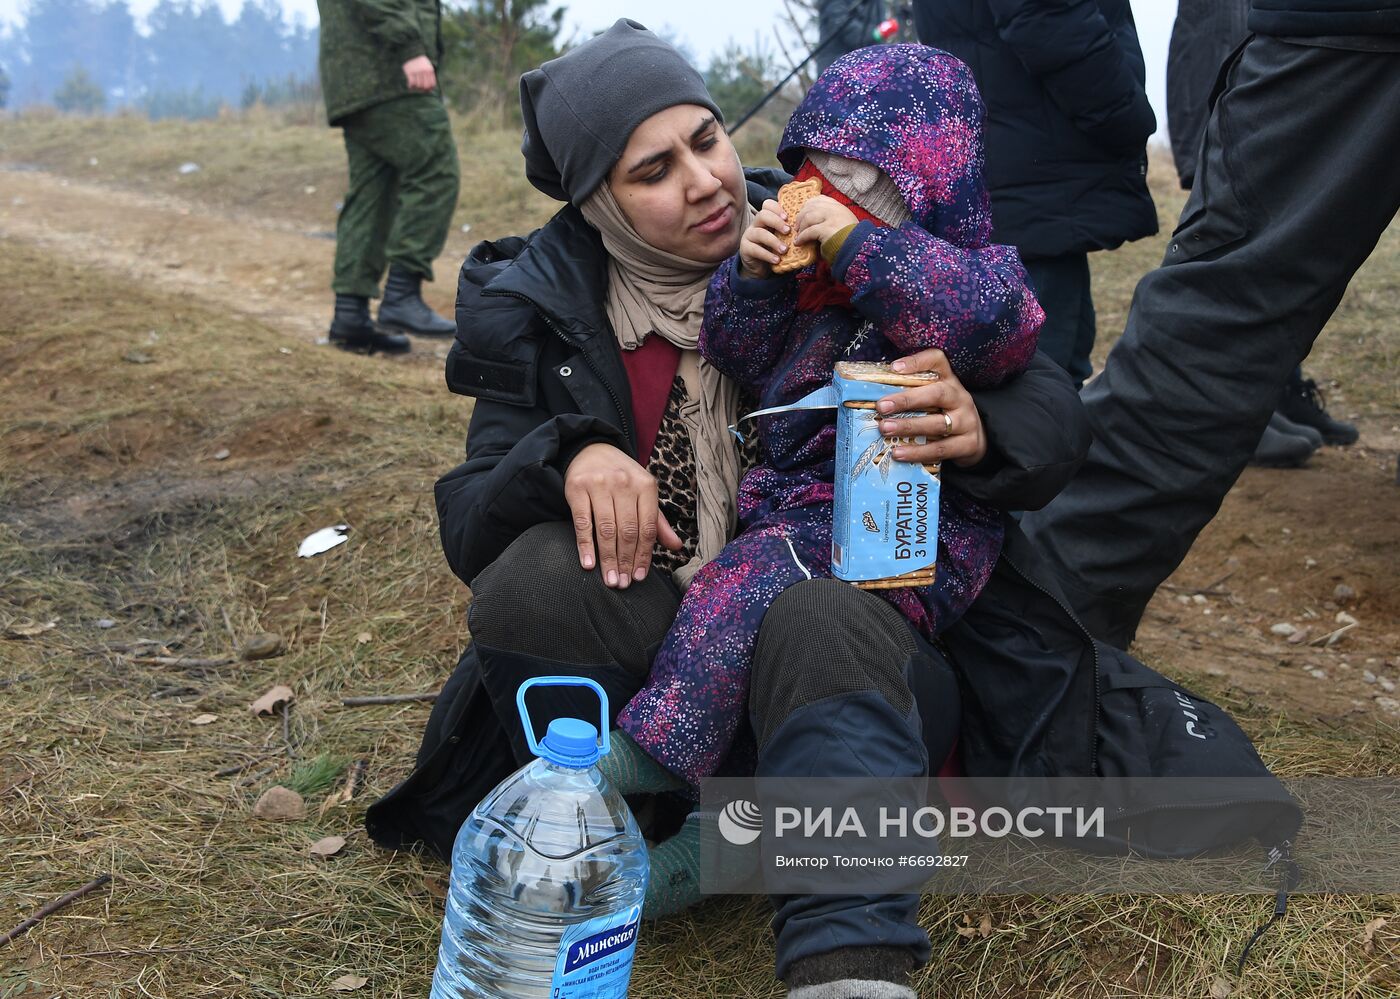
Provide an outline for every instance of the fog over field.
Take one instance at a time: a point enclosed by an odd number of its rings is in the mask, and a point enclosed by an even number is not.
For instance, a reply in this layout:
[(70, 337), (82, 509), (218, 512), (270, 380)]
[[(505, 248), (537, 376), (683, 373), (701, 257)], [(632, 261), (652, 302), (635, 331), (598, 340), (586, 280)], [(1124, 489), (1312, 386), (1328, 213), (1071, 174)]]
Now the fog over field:
[[(744, 48), (762, 46), (771, 51), (784, 71), (790, 63), (775, 41), (775, 29), (784, 20), (783, 0), (713, 0), (704, 4), (667, 4), (660, 10), (636, 0), (573, 0), (566, 2), (561, 39), (580, 39), (609, 25), (618, 17), (633, 17), (686, 48), (693, 59), (702, 67), (732, 42)], [(1175, 0), (1132, 0), (1148, 73), (1148, 93), (1159, 120), (1158, 138), (1165, 138), (1164, 76), (1167, 47), (1176, 7)], [(314, 71), (315, 47), (274, 41), (264, 29), (259, 43), (248, 47), (242, 74), (243, 79), (306, 74)], [(260, 22), (270, 15), (281, 19), (289, 35), (312, 32), (319, 22), (315, 0), (267, 0), (244, 9), (241, 0), (218, 0), (208, 6), (218, 10), (226, 22), (236, 23), (241, 15)], [(22, 28), (27, 13), (48, 5), (31, 0), (0, 0), (0, 65), (15, 79), (15, 33)], [(236, 81), (224, 86), (217, 68), (194, 64), (181, 82), (184, 89), (202, 85), (206, 94), (227, 92), (236, 97), (238, 69), (226, 74)], [(152, 15), (170, 17), (178, 8), (168, 0), (131, 0), (127, 5), (138, 33), (148, 35), (152, 28)], [(123, 33), (120, 13), (110, 13), (95, 24), (89, 15), (82, 31), (87, 46), (113, 50), (113, 32)], [(27, 99), (21, 86), (12, 90), (11, 106)], [(61, 0), (64, 8), (80, 7), (71, 0)], [(268, 65), (270, 57), (284, 55), (277, 65)], [(206, 13), (201, 22), (207, 28), (211, 19)]]

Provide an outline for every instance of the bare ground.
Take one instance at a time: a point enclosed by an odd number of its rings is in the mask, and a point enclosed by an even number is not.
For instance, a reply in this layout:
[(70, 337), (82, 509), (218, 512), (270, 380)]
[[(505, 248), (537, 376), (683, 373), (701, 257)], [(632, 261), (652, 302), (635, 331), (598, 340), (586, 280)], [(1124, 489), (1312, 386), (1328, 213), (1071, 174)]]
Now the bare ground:
[[(7, 171), (0, 175), (0, 232), (33, 243), (59, 255), (170, 293), (191, 295), (203, 303), (267, 322), (312, 342), (323, 334), (329, 319), (329, 263), (334, 251), (333, 234), (281, 220), (256, 217), (237, 211), (220, 211), (177, 196), (139, 193), (33, 171)], [(455, 295), (455, 276), (465, 251), (457, 240), (434, 266), (438, 280), (425, 286), (425, 298), (435, 309), (450, 315)]]

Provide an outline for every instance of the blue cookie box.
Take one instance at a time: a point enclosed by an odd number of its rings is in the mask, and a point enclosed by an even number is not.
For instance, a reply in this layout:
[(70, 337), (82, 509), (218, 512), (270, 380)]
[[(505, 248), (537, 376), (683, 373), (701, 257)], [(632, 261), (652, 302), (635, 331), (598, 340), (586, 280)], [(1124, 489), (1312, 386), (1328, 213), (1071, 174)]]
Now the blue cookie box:
[[(838, 372), (832, 380), (837, 397), (837, 438), (832, 557), (833, 573), (837, 579), (853, 582), (876, 580), (933, 568), (936, 562), (940, 484), (938, 477), (918, 463), (894, 460), (889, 451), (895, 442), (879, 433), (880, 418), (874, 409), (853, 408), (845, 404), (855, 401), (875, 401), (896, 390), (885, 383), (845, 379)], [(907, 438), (907, 443), (924, 443), (923, 437)], [(912, 412), (895, 418), (926, 415)]]

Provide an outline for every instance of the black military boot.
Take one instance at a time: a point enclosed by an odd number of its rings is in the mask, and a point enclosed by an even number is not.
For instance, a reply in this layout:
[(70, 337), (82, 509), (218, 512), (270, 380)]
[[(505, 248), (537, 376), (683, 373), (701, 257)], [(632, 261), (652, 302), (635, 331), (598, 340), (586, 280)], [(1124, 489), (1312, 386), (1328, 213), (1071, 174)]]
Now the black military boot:
[(391, 265), (378, 315), (378, 321), (382, 326), (424, 336), (450, 337), (456, 333), (455, 323), (435, 313), (421, 298), (421, 277)]
[(364, 297), (337, 293), (335, 297), (335, 311), (328, 335), (330, 343), (342, 349), (367, 353), (381, 352), (390, 353), (401, 353), (410, 350), (411, 343), (405, 335), (380, 330), (370, 318), (368, 299)]
[(1314, 380), (1295, 377), (1287, 385), (1278, 411), (1294, 423), (1314, 428), (1320, 433), (1325, 443), (1332, 445), (1349, 445), (1358, 441), (1359, 433), (1355, 425), (1333, 419), (1325, 410), (1325, 399)]
[(1278, 432), (1301, 437), (1308, 441), (1314, 449), (1322, 447), (1324, 443), (1323, 435), (1313, 427), (1305, 424), (1295, 423), (1276, 410), (1269, 420), (1269, 427)]
[(1310, 440), (1302, 436), (1278, 431), (1271, 425), (1266, 426), (1259, 443), (1249, 461), (1253, 466), (1276, 468), (1291, 468), (1303, 466), (1316, 449)]

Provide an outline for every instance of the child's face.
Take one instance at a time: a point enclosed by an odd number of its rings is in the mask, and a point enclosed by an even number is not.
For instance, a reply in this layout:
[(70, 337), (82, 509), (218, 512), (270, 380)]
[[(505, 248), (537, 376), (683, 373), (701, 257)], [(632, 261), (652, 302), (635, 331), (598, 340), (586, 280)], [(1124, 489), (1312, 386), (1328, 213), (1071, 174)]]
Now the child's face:
[(746, 193), (741, 165), (732, 144), (710, 110), (697, 105), (678, 105), (653, 114), (634, 130), (607, 183), (638, 234), (655, 248), (693, 260), (718, 263), (738, 250)]

